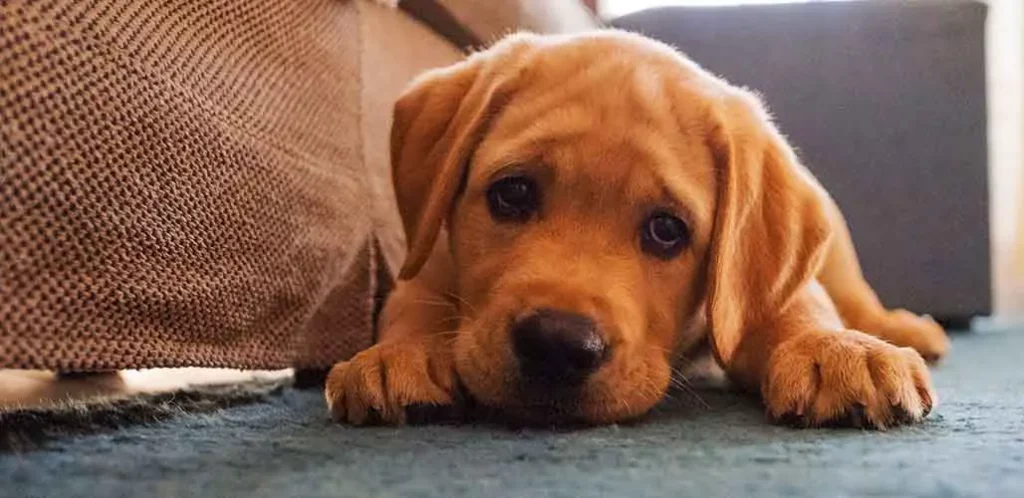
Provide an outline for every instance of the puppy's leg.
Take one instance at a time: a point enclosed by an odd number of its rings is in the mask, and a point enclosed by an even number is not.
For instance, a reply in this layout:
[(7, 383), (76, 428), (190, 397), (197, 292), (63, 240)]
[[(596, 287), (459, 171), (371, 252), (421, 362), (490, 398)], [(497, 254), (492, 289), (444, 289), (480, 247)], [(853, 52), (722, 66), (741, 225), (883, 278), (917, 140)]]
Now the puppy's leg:
[(842, 426), (881, 428), (917, 421), (927, 415), (936, 400), (927, 366), (919, 354), (912, 349), (899, 347), (864, 333), (843, 327), (824, 291), (815, 281), (796, 298), (776, 322), (746, 334), (739, 345), (731, 362), (726, 368), (732, 378), (751, 390), (760, 389), (769, 417), (774, 421), (803, 427)]
[(454, 364), (450, 348), (453, 332), (458, 322), (458, 309), (448, 298), (450, 263), (448, 255), (437, 251), (417, 277), (397, 284), (381, 313), (378, 342), (347, 361), (334, 365), (327, 377), (325, 395), (330, 412), (335, 420), (359, 425), (371, 423), (400, 424), (407, 422), (407, 409), (427, 408), (426, 412), (452, 405), (456, 384)]
[(832, 298), (844, 322), (848, 327), (860, 330), (899, 346), (911, 347), (916, 350), (929, 362), (937, 361), (949, 351), (949, 341), (943, 329), (930, 317), (923, 317), (902, 309), (887, 310), (863, 276), (849, 230), (839, 209), (831, 199), (827, 199), (829, 216), (834, 228), (834, 234), (822, 268), (817, 277)]

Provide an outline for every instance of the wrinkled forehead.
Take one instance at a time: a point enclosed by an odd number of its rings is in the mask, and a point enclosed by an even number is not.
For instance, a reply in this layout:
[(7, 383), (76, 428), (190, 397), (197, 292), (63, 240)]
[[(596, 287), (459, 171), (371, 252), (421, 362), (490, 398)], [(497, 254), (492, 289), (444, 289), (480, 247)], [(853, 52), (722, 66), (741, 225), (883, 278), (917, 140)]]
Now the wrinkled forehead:
[(623, 201), (674, 202), (683, 203), (696, 217), (709, 218), (714, 188), (713, 160), (707, 140), (709, 129), (706, 105), (685, 79), (686, 74), (667, 60), (623, 56), (611, 48), (591, 52), (574, 46), (535, 56), (523, 72), (514, 92), (492, 121), (474, 157), (470, 181), (480, 185), (510, 167), (527, 167), (557, 177), (557, 184), (572, 186), (581, 197), (621, 197)]

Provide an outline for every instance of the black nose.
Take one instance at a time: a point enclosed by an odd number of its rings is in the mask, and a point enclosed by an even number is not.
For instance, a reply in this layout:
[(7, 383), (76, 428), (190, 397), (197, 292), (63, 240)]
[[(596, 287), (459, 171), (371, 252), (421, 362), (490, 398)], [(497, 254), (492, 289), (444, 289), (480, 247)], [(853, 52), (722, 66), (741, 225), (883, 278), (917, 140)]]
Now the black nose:
[(512, 342), (518, 359), (521, 373), (527, 380), (565, 384), (580, 383), (603, 363), (607, 355), (607, 346), (600, 334), (594, 321), (582, 315), (550, 309), (538, 309), (533, 313), (516, 320), (511, 327)]

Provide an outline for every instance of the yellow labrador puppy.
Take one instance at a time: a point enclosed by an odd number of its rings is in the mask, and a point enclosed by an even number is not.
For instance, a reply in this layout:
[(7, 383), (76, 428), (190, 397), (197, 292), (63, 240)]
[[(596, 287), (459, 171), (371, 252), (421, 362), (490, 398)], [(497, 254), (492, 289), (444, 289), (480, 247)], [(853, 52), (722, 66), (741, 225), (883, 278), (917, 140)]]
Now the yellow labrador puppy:
[(395, 105), (391, 148), (394, 184), (408, 242), (408, 257), (381, 317), (379, 343), (331, 370), (325, 394), (334, 418), (354, 424), (405, 422), (406, 407), (452, 404), (462, 388), (477, 402), (523, 420), (603, 424), (641, 416), (663, 398), (676, 359), (707, 343), (717, 362), (737, 385), (761, 395), (770, 418), (806, 426), (838, 424), (882, 428), (923, 419), (937, 401), (924, 358), (936, 360), (949, 349), (944, 331), (930, 319), (884, 308), (862, 275), (847, 228), (835, 204), (794, 155), (755, 95), (725, 83), (666, 45), (631, 33), (607, 31), (571, 36), (513, 35), (451, 67), (428, 72), (415, 81)]

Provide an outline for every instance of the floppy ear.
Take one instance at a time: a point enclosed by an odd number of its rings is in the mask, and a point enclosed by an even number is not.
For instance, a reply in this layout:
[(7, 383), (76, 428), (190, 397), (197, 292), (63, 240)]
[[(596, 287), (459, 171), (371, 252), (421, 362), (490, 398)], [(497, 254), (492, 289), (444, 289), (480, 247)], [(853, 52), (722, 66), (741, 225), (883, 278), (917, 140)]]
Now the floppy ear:
[(712, 137), (712, 146), (718, 165), (718, 197), (710, 252), (707, 315), (714, 351), (721, 365), (728, 367), (743, 336), (770, 324), (792, 300), (796, 293), (812, 279), (820, 267), (832, 231), (820, 195), (826, 195), (810, 174), (797, 160), (794, 153), (774, 126), (759, 100), (747, 92), (738, 90), (727, 96), (717, 111), (718, 127)]
[(391, 143), (392, 179), (407, 241), (408, 253), (399, 275), (399, 279), (410, 279), (417, 274), (431, 253), (443, 223), (456, 197), (473, 151), (481, 138), (488, 121), (495, 115), (510, 91), (513, 71), (509, 67), (510, 58), (519, 52), (528, 39), (528, 35), (520, 35), (447, 68), (430, 71), (418, 77), (400, 97), (394, 107)]

